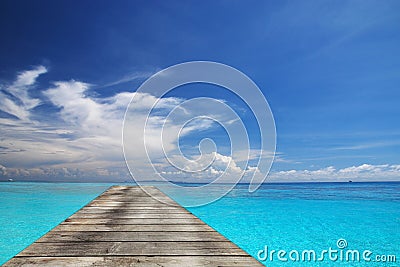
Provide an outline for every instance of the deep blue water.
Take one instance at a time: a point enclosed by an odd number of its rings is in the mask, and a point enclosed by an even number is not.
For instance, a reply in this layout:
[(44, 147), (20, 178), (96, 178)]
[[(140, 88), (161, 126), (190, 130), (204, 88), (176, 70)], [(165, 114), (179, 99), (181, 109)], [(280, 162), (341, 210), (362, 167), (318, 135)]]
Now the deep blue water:
[[(286, 256), (287, 262), (279, 260), (274, 253), (272, 262), (269, 256), (263, 263), (270, 266), (400, 266), (400, 183), (304, 183), (302, 184), (265, 184), (257, 192), (249, 193), (246, 185), (239, 185), (225, 197), (209, 205), (188, 209), (193, 213), (252, 255), (257, 258), (258, 252), (267, 246), (269, 250), (283, 250), (287, 252)], [(112, 184), (46, 183), (0, 183), (0, 265), (108, 188)], [(344, 259), (330, 260), (326, 254), (324, 260), (315, 262), (301, 261), (301, 253), (305, 250), (314, 250), (318, 258), (323, 250), (331, 248), (338, 251), (337, 256), (342, 251)], [(368, 263), (361, 258), (360, 262), (346, 261), (345, 257), (347, 250), (357, 250), (362, 254), (366, 249), (373, 253), (366, 257), (372, 260)], [(397, 263), (375, 262), (375, 256), (395, 255)], [(288, 255), (293, 249), (300, 254), (299, 261), (294, 262)], [(171, 195), (178, 202), (187, 197), (206, 197), (204, 196), (185, 196), (178, 193)], [(348, 246), (339, 250), (336, 242), (340, 239), (346, 240)], [(296, 259), (296, 255), (293, 251), (292, 258)]]

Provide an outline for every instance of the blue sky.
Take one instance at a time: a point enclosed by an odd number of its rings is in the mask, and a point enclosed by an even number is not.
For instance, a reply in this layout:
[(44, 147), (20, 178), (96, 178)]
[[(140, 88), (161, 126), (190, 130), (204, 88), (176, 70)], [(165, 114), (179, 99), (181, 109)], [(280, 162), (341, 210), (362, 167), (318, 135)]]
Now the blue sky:
[[(172, 65), (193, 60), (206, 60), (219, 62), (235, 67), (249, 76), (265, 94), (274, 115), (277, 133), (277, 156), (270, 175), (270, 181), (400, 180), (400, 107), (398, 103), (400, 99), (400, 1), (131, 1), (121, 1), (114, 3), (107, 1), (41, 1), (37, 2), (19, 1), (0, 1), (0, 52), (0, 133), (0, 178), (63, 180), (128, 180), (120, 146), (120, 123), (123, 112), (133, 93), (144, 80), (156, 72)], [(195, 85), (181, 89), (166, 97), (166, 103), (199, 96), (209, 96), (225, 100), (240, 111), (241, 102), (230, 93), (207, 86)], [(215, 127), (208, 125), (200, 133), (223, 139), (223, 133)], [(199, 132), (185, 136), (188, 152), (199, 138)], [(249, 126), (250, 135), (256, 134), (251, 116), (243, 115), (243, 119)], [(222, 148), (220, 159), (227, 155)]]

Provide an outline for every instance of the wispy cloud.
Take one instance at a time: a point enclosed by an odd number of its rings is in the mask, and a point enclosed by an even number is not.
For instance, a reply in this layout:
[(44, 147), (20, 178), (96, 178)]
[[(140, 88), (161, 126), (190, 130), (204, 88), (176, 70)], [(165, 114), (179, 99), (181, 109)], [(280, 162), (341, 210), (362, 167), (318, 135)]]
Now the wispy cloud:
[(38, 66), (30, 70), (24, 71), (19, 74), (16, 79), (12, 84), (8, 85), (2, 85), (0, 88), (0, 110), (19, 119), (24, 121), (28, 120), (30, 115), (29, 111), (40, 104), (40, 99), (33, 98), (29, 95), (29, 91), (33, 86), (37, 78), (42, 74), (46, 73), (47, 69), (43, 66)]
[(106, 84), (98, 86), (98, 88), (108, 87), (115, 86), (121, 84), (127, 83), (132, 81), (144, 79), (148, 78), (154, 74), (158, 71), (160, 70), (156, 69), (153, 71), (138, 71), (130, 73), (114, 81), (106, 83)]
[(366, 149), (383, 147), (392, 146), (396, 146), (400, 145), (400, 142), (398, 141), (381, 141), (379, 142), (374, 142), (359, 144), (343, 146), (340, 146), (331, 148), (331, 150), (359, 150)]

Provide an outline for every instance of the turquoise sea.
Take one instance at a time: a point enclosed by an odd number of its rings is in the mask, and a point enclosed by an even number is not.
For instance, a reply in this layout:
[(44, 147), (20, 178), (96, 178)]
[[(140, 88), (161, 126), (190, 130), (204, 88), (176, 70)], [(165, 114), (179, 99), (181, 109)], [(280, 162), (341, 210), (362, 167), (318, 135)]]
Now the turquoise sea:
[[(266, 253), (258, 251), (268, 249), (268, 257), (262, 262), (270, 266), (400, 266), (400, 183), (303, 183), (299, 184), (264, 184), (256, 193), (248, 193), (248, 185), (239, 185), (225, 197), (209, 205), (188, 209), (204, 221), (252, 255), (257, 258), (258, 253), (262, 260)], [(90, 183), (54, 183), (2, 182), (0, 186), (0, 264), (2, 264), (108, 188), (112, 184)], [(327, 253), (324, 254), (324, 261), (302, 261), (301, 254), (306, 250), (314, 250), (318, 259), (323, 250), (330, 250), (337, 250), (338, 260), (329, 260)], [(352, 261), (352, 255), (348, 253), (350, 261), (346, 261), (346, 253), (350, 250), (359, 252), (361, 257), (360, 261)], [(276, 251), (271, 261), (269, 255), (272, 250), (287, 252), (282, 258), (288, 261), (278, 260)], [(170, 197), (178, 201), (190, 196), (175, 194)], [(367, 258), (372, 261), (365, 261), (361, 256), (367, 250)], [(293, 261), (289, 256), (296, 260), (296, 250), (299, 254), (299, 261)], [(386, 262), (393, 261), (394, 255), (397, 262)]]

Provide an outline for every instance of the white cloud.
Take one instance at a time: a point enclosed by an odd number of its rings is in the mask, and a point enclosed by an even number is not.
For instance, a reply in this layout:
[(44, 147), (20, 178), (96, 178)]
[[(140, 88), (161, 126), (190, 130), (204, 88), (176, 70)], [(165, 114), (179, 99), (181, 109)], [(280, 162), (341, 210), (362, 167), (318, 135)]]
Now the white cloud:
[(350, 180), (355, 181), (388, 181), (386, 180), (400, 181), (400, 165), (391, 165), (387, 164), (379, 165), (363, 164), (358, 166), (353, 166), (340, 169), (336, 169), (335, 167), (331, 166), (325, 168), (314, 170), (293, 170), (272, 172), (267, 179), (267, 181), (291, 182), (312, 181), (346, 181)]
[(23, 121), (29, 120), (29, 111), (40, 104), (40, 99), (33, 98), (29, 95), (29, 91), (35, 83), (36, 79), (42, 74), (46, 73), (47, 69), (43, 66), (38, 66), (31, 70), (24, 71), (19, 74), (14, 82), (10, 85), (4, 85), (0, 88), (3, 92), (0, 91), (0, 110), (14, 116)]
[(11, 99), (6, 95), (4, 93), (0, 92), (0, 100), (1, 110), (22, 120), (27, 120), (29, 116), (29, 112), (22, 106), (18, 105)]
[(7, 88), (7, 91), (13, 95), (21, 100), (24, 106), (28, 109), (30, 109), (36, 106), (40, 103), (39, 99), (34, 99), (30, 97), (28, 91), (35, 82), (39, 75), (46, 73), (47, 69), (43, 66), (39, 66), (34, 69), (22, 72), (19, 74), (15, 82), (11, 86)]
[(210, 182), (218, 179), (218, 182), (236, 182), (240, 180), (242, 182), (249, 182), (254, 174), (261, 175), (261, 174), (258, 168), (254, 166), (248, 166), (244, 168), (238, 165), (232, 157), (213, 152), (212, 153), (204, 154), (199, 158), (192, 157), (187, 159), (178, 156), (168, 159), (181, 168), (177, 169), (173, 168), (168, 162), (159, 163), (157, 166), (163, 177), (167, 179), (175, 181), (196, 182)]
[(126, 75), (121, 78), (114, 81), (101, 86), (102, 87), (108, 87), (117, 85), (140, 79), (148, 78), (156, 72), (156, 69), (155, 71), (147, 72), (142, 72), (138, 71), (130, 73), (131, 74)]

